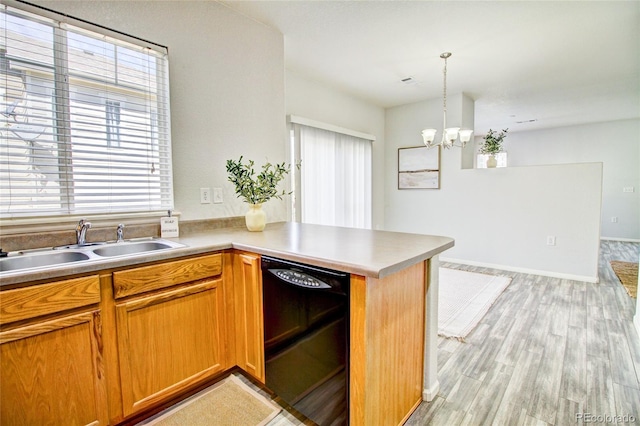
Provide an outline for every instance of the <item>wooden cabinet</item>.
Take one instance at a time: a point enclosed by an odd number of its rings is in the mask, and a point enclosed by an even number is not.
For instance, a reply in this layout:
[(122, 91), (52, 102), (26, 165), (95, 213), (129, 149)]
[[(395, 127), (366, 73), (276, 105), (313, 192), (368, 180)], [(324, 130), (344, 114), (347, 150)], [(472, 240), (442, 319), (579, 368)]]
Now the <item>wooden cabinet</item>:
[(108, 423), (105, 380), (102, 352), (102, 331), (100, 310), (96, 308), (100, 300), (99, 277), (97, 275), (5, 291), (0, 294), (0, 360), (1, 364), (0, 383), (0, 421), (2, 425), (104, 425)]
[(264, 383), (264, 346), (262, 312), (262, 286), (259, 255), (230, 250), (222, 252), (123, 269), (102, 271), (98, 274), (3, 291), (0, 295), (0, 410), (0, 425), (50, 424), (73, 425), (102, 425), (118, 423), (184, 394), (236, 365)]
[(222, 276), (222, 255), (211, 255), (114, 272), (113, 276), (114, 292), (116, 299), (115, 309), (123, 409), (125, 416), (144, 410), (169, 397), (177, 395), (199, 381), (205, 380), (230, 367), (227, 352), (226, 316)]
[(218, 253), (194, 258), (171, 261), (113, 272), (114, 297), (117, 299), (187, 283), (219, 276), (222, 274), (222, 253)]
[(404, 424), (409, 416), (422, 400), (425, 327), (425, 302), (427, 287), (426, 264), (419, 263), (382, 278), (375, 278), (351, 275), (350, 324), (349, 418), (352, 425), (365, 425), (378, 424), (391, 425)]
[(264, 364), (264, 337), (262, 313), (262, 285), (260, 265), (260, 257), (254, 254), (237, 252), (233, 256), (233, 263), (235, 314), (236, 361), (238, 366), (259, 380), (264, 383), (265, 379)]

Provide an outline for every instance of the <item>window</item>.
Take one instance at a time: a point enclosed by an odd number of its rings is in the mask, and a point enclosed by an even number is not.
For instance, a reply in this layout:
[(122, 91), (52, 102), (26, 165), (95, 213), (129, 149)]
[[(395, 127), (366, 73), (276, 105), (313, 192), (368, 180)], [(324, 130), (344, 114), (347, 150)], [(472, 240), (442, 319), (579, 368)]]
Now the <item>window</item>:
[[(307, 223), (371, 229), (371, 173), (372, 151), (371, 141), (363, 138), (346, 134), (340, 131), (334, 131), (306, 125), (294, 124), (294, 152), (298, 153), (294, 161), (300, 164), (299, 178), (295, 178), (300, 193), (295, 196), (299, 198), (300, 222)], [(297, 118), (301, 121), (307, 122), (311, 120)]]
[(116, 213), (165, 211), (173, 207), (169, 112), (168, 67), (166, 48), (67, 17), (58, 19), (56, 13), (11, 1), (13, 7), (2, 4), (0, 13), (0, 218), (11, 218)]

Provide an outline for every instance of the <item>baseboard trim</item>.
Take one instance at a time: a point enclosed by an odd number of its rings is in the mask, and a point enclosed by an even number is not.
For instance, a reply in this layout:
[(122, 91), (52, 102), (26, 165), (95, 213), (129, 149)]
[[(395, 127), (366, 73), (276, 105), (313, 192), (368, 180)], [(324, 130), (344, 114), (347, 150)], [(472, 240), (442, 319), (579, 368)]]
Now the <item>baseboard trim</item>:
[(466, 260), (462, 259), (440, 257), (440, 262), (446, 262), (457, 263), (472, 266), (484, 267), (501, 270), (522, 273), (544, 276), (548, 277), (595, 283), (599, 282), (599, 276), (587, 276), (568, 274), (550, 271), (539, 270), (515, 267), (504, 265), (493, 264)]
[(640, 243), (640, 239), (625, 238), (613, 237), (600, 237), (600, 240), (612, 241), (627, 242), (636, 243)]
[(433, 385), (431, 388), (424, 388), (423, 391), (422, 395), (423, 401), (430, 402), (436, 397), (439, 391), (440, 385), (438, 379)]

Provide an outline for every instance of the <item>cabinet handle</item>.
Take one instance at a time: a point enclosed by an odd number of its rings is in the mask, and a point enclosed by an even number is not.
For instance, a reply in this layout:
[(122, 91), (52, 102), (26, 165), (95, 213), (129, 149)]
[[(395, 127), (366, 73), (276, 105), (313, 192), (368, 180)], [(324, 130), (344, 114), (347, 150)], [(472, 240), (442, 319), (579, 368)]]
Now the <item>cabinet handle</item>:
[(209, 280), (198, 284), (169, 291), (154, 295), (143, 297), (138, 299), (132, 300), (116, 305), (118, 307), (125, 307), (127, 311), (131, 311), (143, 308), (164, 302), (170, 300), (187, 296), (205, 291), (216, 288), (222, 283), (222, 279), (216, 279), (214, 280)]
[(99, 316), (99, 311), (91, 311), (93, 312), (88, 312), (52, 320), (18, 328), (0, 333), (0, 344), (8, 343), (17, 340), (31, 337), (53, 331), (73, 326), (87, 322), (91, 322), (97, 312)]

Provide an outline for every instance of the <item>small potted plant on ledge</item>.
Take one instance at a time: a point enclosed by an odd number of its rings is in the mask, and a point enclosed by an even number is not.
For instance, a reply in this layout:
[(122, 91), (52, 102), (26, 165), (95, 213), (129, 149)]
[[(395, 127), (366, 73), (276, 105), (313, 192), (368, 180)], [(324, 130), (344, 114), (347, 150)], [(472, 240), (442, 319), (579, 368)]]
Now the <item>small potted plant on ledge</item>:
[(249, 231), (262, 231), (266, 224), (266, 214), (262, 209), (262, 204), (273, 198), (281, 199), (286, 193), (277, 189), (279, 182), (283, 180), (290, 170), (284, 163), (276, 164), (267, 163), (262, 166), (262, 170), (257, 176), (254, 167), (254, 162), (251, 160), (244, 164), (242, 155), (237, 161), (231, 160), (227, 160), (226, 165), (226, 169), (229, 175), (228, 178), (235, 186), (235, 192), (237, 196), (241, 198), (251, 206), (245, 216), (246, 226)]
[(485, 136), (484, 135), (483, 141), (479, 148), (479, 152), (482, 154), (488, 154), (487, 165), (488, 168), (496, 168), (497, 162), (495, 155), (503, 151), (503, 143), (507, 133), (509, 129), (504, 129), (499, 133), (491, 129), (490, 128)]

